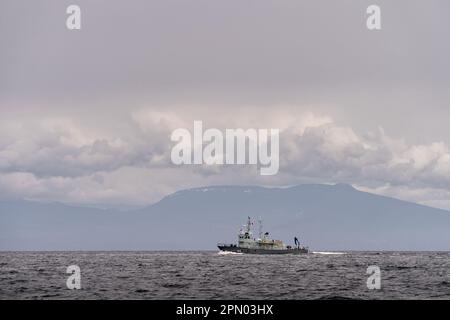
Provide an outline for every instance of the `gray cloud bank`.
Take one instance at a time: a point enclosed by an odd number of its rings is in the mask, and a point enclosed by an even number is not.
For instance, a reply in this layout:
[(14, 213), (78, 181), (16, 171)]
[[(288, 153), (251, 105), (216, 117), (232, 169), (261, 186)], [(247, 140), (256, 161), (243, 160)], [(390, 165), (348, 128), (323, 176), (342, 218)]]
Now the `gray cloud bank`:
[[(370, 32), (365, 28), (366, 9), (373, 1), (230, 0), (224, 1), (195, 0), (133, 1), (76, 1), (82, 11), (82, 31), (68, 31), (65, 26), (66, 8), (72, 1), (0, 1), (0, 154), (0, 192), (2, 199), (24, 198), (109, 206), (149, 204), (171, 192), (187, 187), (214, 184), (251, 184), (284, 186), (306, 182), (326, 183), (347, 182), (361, 189), (443, 208), (450, 209), (450, 127), (447, 122), (450, 117), (450, 42), (445, 40), (450, 29), (450, 3), (446, 0), (418, 1), (377, 1), (382, 11), (382, 31)], [(202, 120), (206, 126), (221, 128), (280, 128), (280, 173), (271, 177), (261, 177), (253, 166), (173, 166), (170, 161), (170, 132), (177, 127), (190, 128), (194, 120)]]
[[(272, 113), (258, 114), (257, 108), (242, 107), (238, 117), (232, 116), (216, 117), (217, 112), (226, 114), (226, 108), (215, 107), (207, 111), (202, 107), (174, 108), (169, 111), (146, 108), (133, 111), (126, 120), (128, 130), (114, 132), (102, 131), (98, 125), (92, 128), (74, 120), (58, 118), (34, 118), (25, 122), (19, 121), (2, 121), (0, 147), (0, 189), (3, 197), (19, 197), (58, 200), (68, 202), (94, 204), (108, 203), (141, 205), (151, 203), (168, 193), (181, 188), (212, 184), (239, 184), (290, 185), (303, 182), (317, 182), (321, 183), (344, 182), (351, 183), (363, 189), (450, 209), (449, 197), (450, 173), (450, 152), (447, 144), (439, 141), (428, 144), (411, 144), (402, 139), (392, 138), (381, 128), (373, 132), (357, 132), (349, 126), (335, 122), (331, 117), (310, 113), (296, 112), (296, 107), (277, 106)], [(262, 177), (255, 166), (247, 165), (210, 166), (204, 165), (175, 166), (171, 163), (170, 152), (174, 142), (170, 142), (170, 134), (176, 127), (191, 128), (195, 119), (203, 119), (205, 128), (280, 128), (280, 171), (276, 176)]]

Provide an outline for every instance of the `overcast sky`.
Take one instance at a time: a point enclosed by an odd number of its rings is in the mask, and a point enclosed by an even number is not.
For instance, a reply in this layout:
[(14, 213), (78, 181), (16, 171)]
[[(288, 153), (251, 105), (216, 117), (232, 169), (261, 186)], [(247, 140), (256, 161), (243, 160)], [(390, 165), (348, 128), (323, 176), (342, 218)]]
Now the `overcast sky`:
[[(310, 182), (325, 183), (346, 182), (362, 189), (450, 210), (450, 41), (450, 4), (449, 0), (343, 1), (234, 0), (220, 1), (202, 0), (16, 1), (0, 0), (0, 198), (5, 199), (34, 199), (93, 205), (146, 205), (178, 189), (213, 184), (251, 184), (281, 186)], [(207, 167), (203, 166), (173, 166), (170, 161), (170, 132), (181, 126), (191, 128), (193, 120), (203, 120), (206, 127), (231, 128), (280, 128), (280, 170), (277, 176), (262, 177), (254, 166)], [(366, 27), (366, 9), (371, 3), (381, 6), (382, 30), (370, 32)], [(82, 30), (70, 32), (66, 27), (66, 7), (74, 3), (81, 7)]]

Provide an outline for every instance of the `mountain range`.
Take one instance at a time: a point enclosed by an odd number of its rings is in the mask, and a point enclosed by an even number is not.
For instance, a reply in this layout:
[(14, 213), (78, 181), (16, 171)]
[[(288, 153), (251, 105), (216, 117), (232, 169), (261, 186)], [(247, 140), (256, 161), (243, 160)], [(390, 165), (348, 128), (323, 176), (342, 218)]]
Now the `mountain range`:
[(450, 251), (450, 212), (396, 199), (360, 191), (347, 184), (326, 185), (322, 184), (305, 184), (292, 187), (274, 188), (251, 186), (214, 186), (182, 190), (169, 195), (152, 205), (136, 210), (129, 211), (93, 208), (55, 203), (47, 203), (21, 200), (0, 202), (0, 250), (216, 250), (216, 242), (235, 242), (240, 227), (245, 223), (248, 215), (253, 217), (255, 237), (258, 232), (257, 219), (262, 218), (264, 231), (268, 231), (273, 238), (292, 244), (294, 236), (298, 237), (301, 243), (316, 251), (381, 250), (433, 250)]

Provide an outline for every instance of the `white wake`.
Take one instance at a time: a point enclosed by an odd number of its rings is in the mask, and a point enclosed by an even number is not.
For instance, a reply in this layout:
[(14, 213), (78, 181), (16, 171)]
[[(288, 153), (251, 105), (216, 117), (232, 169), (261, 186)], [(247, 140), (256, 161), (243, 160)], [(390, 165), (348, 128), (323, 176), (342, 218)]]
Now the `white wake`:
[(344, 252), (313, 252), (313, 254), (317, 254), (330, 255), (342, 255), (347, 253)]
[(243, 253), (236, 252), (226, 251), (219, 251), (218, 254), (221, 255), (242, 255)]

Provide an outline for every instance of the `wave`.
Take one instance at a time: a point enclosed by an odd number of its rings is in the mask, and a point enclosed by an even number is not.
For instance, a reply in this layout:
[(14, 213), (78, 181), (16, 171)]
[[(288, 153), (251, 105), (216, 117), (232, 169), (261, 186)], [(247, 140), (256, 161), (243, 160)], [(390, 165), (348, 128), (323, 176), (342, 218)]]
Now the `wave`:
[(330, 255), (341, 255), (346, 254), (348, 253), (342, 252), (313, 252), (313, 254), (317, 254)]

